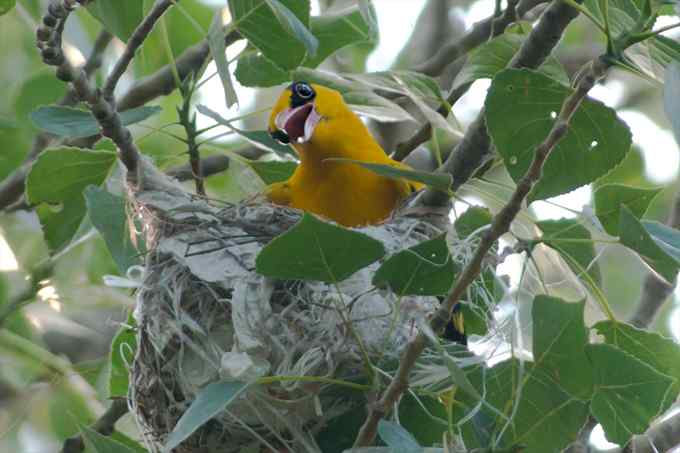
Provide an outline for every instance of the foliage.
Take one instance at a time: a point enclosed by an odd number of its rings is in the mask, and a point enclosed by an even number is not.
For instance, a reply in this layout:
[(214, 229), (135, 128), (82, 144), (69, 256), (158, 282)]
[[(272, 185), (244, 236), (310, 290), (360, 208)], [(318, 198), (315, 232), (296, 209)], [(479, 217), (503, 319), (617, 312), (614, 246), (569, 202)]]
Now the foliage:
[[(384, 321), (394, 329), (400, 316), (412, 316), (412, 336), (425, 335), (424, 352), (415, 360), (409, 390), (377, 425), (378, 442), (391, 452), (449, 451), (453, 444), (477, 451), (559, 452), (574, 441), (591, 416), (601, 425), (608, 440), (623, 446), (672, 407), (680, 392), (680, 349), (660, 324), (643, 330), (624, 322), (643, 286), (641, 277), (647, 269), (664, 286), (675, 285), (680, 265), (680, 233), (670, 183), (649, 180), (621, 104), (586, 98), (571, 117), (563, 117), (565, 107), (594, 63), (570, 67), (602, 43), (600, 62), (627, 72), (627, 78), (611, 72), (607, 75), (633, 92), (626, 106), (657, 120), (662, 94), (665, 112), (676, 139), (680, 139), (680, 45), (672, 34), (659, 35), (653, 27), (658, 15), (679, 16), (666, 2), (646, 0), (590, 0), (564, 3), (578, 8), (585, 20), (574, 22), (557, 49), (532, 69), (519, 67), (515, 57), (532, 47), (540, 26), (521, 19), (472, 45), (446, 46), (442, 38), (419, 28), (410, 41), (433, 35), (437, 44), (419, 62), (440, 52), (461, 52), (450, 60), (465, 62), (448, 73), (425, 74), (417, 67), (364, 72), (367, 53), (379, 43), (378, 12), (370, 0), (312, 15), (309, 0), (230, 0), (219, 7), (195, 0), (174, 3), (146, 37), (115, 94), (122, 101), (127, 90), (161, 79), (168, 84), (150, 101), (121, 112), (113, 127), (128, 126), (145, 162), (186, 164), (189, 150), (204, 161), (224, 153), (230, 160), (228, 172), (206, 174), (207, 201), (240, 199), (255, 203), (261, 186), (286, 181), (299, 166), (294, 148), (273, 139), (259, 114), (269, 110), (276, 94), (292, 80), (304, 80), (337, 89), (350, 107), (392, 143), (389, 130), (420, 129), (432, 159), (469, 165), (464, 148), (473, 142), (481, 156), (487, 143), (497, 155), (459, 182), (447, 164), (436, 170), (351, 161), (383, 176), (427, 185), (427, 195), (456, 201), (451, 223), (427, 239), (390, 250), (374, 227), (361, 230), (346, 229), (308, 213), (256, 253), (253, 275), (280, 290), (280, 280), (356, 284), (350, 277), (368, 267), (365, 292), (398, 301)], [(74, 102), (65, 85), (45, 69), (35, 49), (35, 31), (24, 24), (42, 23), (41, 1), (0, 0), (3, 29), (3, 85), (9, 95), (0, 100), (0, 178), (0, 200), (7, 215), (0, 220), (0, 252), (17, 259), (17, 268), (0, 276), (0, 361), (0, 395), (12, 403), (20, 421), (5, 428), (0, 450), (21, 450), (21, 433), (39, 431), (58, 443), (79, 433), (89, 452), (145, 451), (134, 428), (104, 436), (93, 424), (106, 401), (130, 396), (130, 371), (139, 343), (131, 290), (140, 286), (136, 272), (160, 231), (140, 222), (112, 141), (102, 138), (101, 120), (90, 111), (92, 102)], [(93, 82), (101, 86), (120, 50), (158, 2), (131, 0), (95, 0), (72, 14), (64, 42), (72, 49), (92, 49), (95, 35), (105, 29), (119, 43), (103, 50), (104, 69), (93, 63)], [(196, 385), (196, 393), (164, 440), (164, 451), (171, 452), (217, 415), (236, 406), (245, 392), (264, 390), (264, 381), (213, 380)], [(349, 449), (365, 417), (365, 394), (349, 396), (312, 439), (327, 452)], [(370, 389), (370, 398), (382, 395), (397, 369), (398, 354), (388, 347), (375, 361), (362, 349), (361, 383), (321, 376), (334, 392), (345, 392), (343, 385)], [(461, 293), (450, 325), (463, 316), (469, 349), (431, 331), (425, 307), (445, 301), (471, 268), (476, 273)], [(559, 126), (565, 133), (547, 159), (526, 199), (515, 200), (512, 195), (533, 164), (539, 146)], [(562, 210), (565, 217), (547, 219), (539, 213), (543, 202), (559, 204), (557, 197), (590, 185), (593, 191), (589, 207)], [(487, 94), (473, 101), (481, 108), (477, 122), (455, 101), (481, 79), (490, 80)], [(513, 222), (509, 233), (475, 264), (474, 252), (506, 214)], [(38, 381), (49, 384), (41, 403), (49, 416), (27, 415), (20, 405)], [(215, 111), (203, 87), (215, 75), (223, 86), (219, 98), (230, 110)], [(498, 266), (511, 256), (521, 262), (521, 281), (509, 281)], [(429, 212), (424, 195), (412, 201), (406, 216)], [(6, 185), (17, 177), (21, 182), (11, 194)], [(200, 331), (189, 318), (181, 329)], [(469, 137), (476, 124), (481, 124), (482, 136)], [(236, 37), (246, 45), (235, 53)], [(116, 318), (115, 326), (95, 321)], [(171, 93), (181, 81), (180, 97)]]

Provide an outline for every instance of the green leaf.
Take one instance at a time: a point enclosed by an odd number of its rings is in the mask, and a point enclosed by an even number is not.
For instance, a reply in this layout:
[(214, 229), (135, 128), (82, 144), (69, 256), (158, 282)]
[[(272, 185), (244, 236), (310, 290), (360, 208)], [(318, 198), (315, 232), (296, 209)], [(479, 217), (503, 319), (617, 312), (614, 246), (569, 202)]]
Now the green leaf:
[(128, 397), (129, 379), (129, 369), (134, 359), (137, 345), (135, 328), (136, 324), (131, 312), (127, 320), (127, 325), (123, 325), (112, 340), (109, 359), (110, 363), (108, 384), (109, 398), (119, 397), (124, 398)]
[[(295, 37), (288, 33), (287, 29), (281, 23), (274, 12), (265, 0), (229, 0), (228, 5), (231, 13), (233, 26), (255, 47), (267, 58), (284, 70), (293, 69), (301, 64), (306, 54), (305, 46)], [(310, 4), (305, 0), (280, 0), (297, 18), (305, 27), (309, 22)]]
[(66, 93), (66, 85), (55, 77), (54, 72), (50, 70), (44, 70), (30, 75), (23, 83), (17, 92), (14, 101), (14, 109), (19, 125), (33, 125), (30, 121), (30, 116), (33, 111), (40, 106), (58, 102)]
[(136, 453), (134, 450), (119, 442), (109, 437), (105, 436), (94, 430), (86, 426), (81, 426), (80, 429), (83, 440), (89, 453)]
[[(455, 80), (455, 87), (459, 87), (479, 79), (491, 79), (499, 72), (505, 69), (518, 51), (526, 38), (526, 33), (504, 33), (478, 46), (469, 56), (465, 64)], [(565, 85), (569, 86), (569, 78), (564, 69), (557, 59), (552, 55), (540, 66), (539, 71), (551, 78)]]
[(372, 163), (352, 159), (340, 158), (329, 158), (324, 161), (350, 162), (361, 166), (379, 175), (390, 178), (400, 180), (408, 180), (425, 184), (434, 189), (448, 192), (452, 179), (448, 173), (430, 172), (406, 169), (397, 167), (392, 165)]
[[(540, 366), (536, 366), (530, 362), (524, 362), (523, 373), (520, 373), (520, 362), (516, 359), (512, 359), (485, 370), (479, 369), (471, 373), (470, 379), (484, 396), (485, 404), (474, 417), (463, 425), (463, 434), (466, 445), (469, 449), (488, 446), (486, 439), (489, 434), (500, 435), (500, 430), (507, 426), (495, 449), (509, 448), (518, 445), (523, 445), (522, 453), (540, 453), (560, 451), (576, 439), (579, 431), (585, 422), (588, 414), (588, 403), (572, 396), (554, 382), (552, 373)], [(455, 418), (459, 419), (468, 414), (469, 410), (475, 406), (475, 400), (458, 398), (464, 396), (456, 391)], [(480, 445), (480, 437), (484, 443)]]
[(269, 277), (292, 280), (313, 280), (334, 283), (342, 281), (361, 269), (380, 259), (386, 253), (382, 243), (366, 235), (324, 222), (309, 214), (304, 214), (302, 220), (285, 233), (272, 240), (259, 254), (256, 260), (256, 270), (261, 274)]
[[(649, 229), (649, 225), (658, 225), (659, 224), (646, 223), (643, 225), (625, 205), (621, 207), (619, 226), (619, 239), (622, 244), (638, 253), (641, 259), (646, 263), (659, 275), (669, 283), (675, 281), (680, 264), (680, 258), (673, 251), (676, 247), (670, 245), (668, 249), (661, 246), (666, 244), (663, 240), (653, 236)], [(663, 231), (657, 226), (651, 229), (656, 232)]]
[[(98, 123), (91, 112), (73, 108), (72, 107), (54, 106), (42, 106), (32, 112), (31, 117), (37, 127), (47, 132), (57, 135), (75, 138), (96, 135), (100, 133), (100, 128)], [(157, 106), (144, 106), (137, 108), (128, 110), (120, 113), (121, 122), (125, 126), (140, 122), (161, 111), (161, 108)]]
[[(535, 148), (546, 138), (554, 123), (564, 101), (572, 90), (542, 74), (527, 70), (508, 69), (498, 73), (494, 79), (486, 99), (486, 119), (489, 132), (513, 180), (518, 181), (523, 177), (532, 162)], [(567, 134), (554, 149), (544, 165), (543, 176), (529, 195), (529, 201), (548, 198), (564, 193), (591, 182), (604, 175), (620, 163), (630, 149), (631, 134), (627, 126), (617, 118), (615, 111), (596, 101), (586, 100), (573, 116)]]
[(78, 230), (86, 214), (86, 205), (83, 193), (86, 187), (90, 185), (99, 186), (105, 181), (116, 160), (116, 154), (112, 152), (63, 147), (44, 151), (33, 164), (27, 176), (26, 189), (27, 201), (32, 205), (37, 205), (37, 211), (49, 249), (53, 253), (68, 245)]
[(232, 124), (218, 113), (203, 105), (197, 105), (196, 108), (200, 113), (209, 117), (222, 125), (226, 126), (255, 146), (262, 149), (273, 152), (281, 156), (295, 156), (293, 149), (287, 145), (283, 145), (273, 139), (267, 131), (247, 131), (238, 129), (232, 126)]
[(478, 230), (482, 227), (491, 224), (493, 217), (488, 208), (477, 206), (472, 206), (457, 218), (454, 223), (454, 227), (457, 233), (460, 238), (467, 238), (474, 232)]
[(222, 84), (224, 92), (226, 106), (230, 107), (239, 102), (233, 84), (226, 55), (226, 50), (224, 30), (222, 16), (222, 10), (217, 10), (215, 14), (209, 30), (207, 39), (211, 54), (215, 62), (216, 68)]
[(619, 236), (619, 221), (621, 206), (624, 205), (628, 207), (633, 215), (639, 219), (645, 214), (649, 205), (656, 196), (663, 189), (648, 189), (632, 187), (620, 184), (607, 184), (597, 188), (594, 194), (595, 212), (607, 233), (613, 236)]
[(269, 185), (278, 182), (287, 181), (292, 175), (297, 167), (297, 163), (289, 161), (254, 161), (249, 163), (249, 164), (265, 184)]
[(105, 29), (116, 36), (123, 41), (126, 42), (137, 26), (142, 20), (144, 12), (143, 7), (144, 2), (137, 0), (98, 0), (95, 2), (89, 2), (86, 8), (88, 12), (104, 25)]
[(378, 424), (378, 433), (380, 437), (390, 449), (392, 453), (421, 453), (423, 449), (411, 434), (398, 424), (384, 419), (381, 419)]
[(400, 421), (404, 429), (411, 433), (416, 440), (421, 445), (433, 445), (441, 442), (443, 433), (447, 431), (447, 416), (445, 405), (440, 401), (434, 397), (424, 396), (414, 396), (407, 391), (399, 402), (398, 410)]
[(540, 242), (552, 248), (559, 253), (576, 275), (581, 278), (585, 270), (596, 285), (601, 285), (601, 275), (599, 265), (595, 260), (596, 253), (590, 232), (576, 220), (572, 219), (562, 219), (560, 220), (552, 220), (537, 222), (537, 226), (542, 230), (543, 235), (540, 239)]
[(220, 381), (209, 384), (199, 391), (195, 399), (181, 417), (168, 437), (165, 445), (163, 451), (167, 453), (179, 445), (195, 431), (211, 419), (223, 411), (247, 388), (248, 384), (240, 382), (228, 381)]
[(16, 4), (16, 0), (0, 0), (0, 16), (5, 14), (12, 10), (15, 6)]
[(141, 263), (140, 255), (141, 251), (136, 248), (131, 239), (135, 233), (129, 227), (132, 220), (128, 218), (124, 199), (96, 186), (89, 186), (84, 191), (89, 217), (92, 223), (102, 236), (107, 244), (108, 249), (117, 265), (120, 274), (124, 276), (130, 267)]
[(584, 311), (585, 301), (570, 303), (558, 298), (545, 295), (539, 295), (534, 298), (532, 308), (533, 330), (533, 353), (536, 366), (540, 366), (550, 374), (552, 381), (571, 394), (581, 399), (587, 399), (593, 394), (593, 379), (592, 368), (585, 352), (585, 347), (588, 343), (588, 334), (584, 322)]
[(591, 412), (601, 424), (609, 441), (625, 445), (632, 435), (643, 433), (649, 426), (650, 421), (659, 415), (664, 403), (667, 399), (675, 380), (670, 377), (660, 373), (650, 366), (616, 347), (606, 344), (591, 344), (586, 347), (586, 351), (593, 365), (595, 373), (595, 391), (591, 403)]
[(680, 144), (680, 103), (678, 103), (678, 99), (680, 99), (680, 62), (675, 62), (667, 68), (664, 83), (664, 102), (665, 112), (671, 123), (673, 131), (675, 136), (676, 142)]
[(430, 296), (447, 294), (453, 284), (456, 268), (450, 254), (446, 241), (446, 235), (444, 234), (433, 239), (425, 241), (410, 248), (401, 251), (388, 258), (376, 272), (373, 278), (372, 285), (383, 288), (389, 288), (396, 294), (400, 296), (409, 295), (415, 295)]
[[(311, 18), (310, 23), (311, 32), (318, 40), (318, 50), (314, 57), (307, 55), (301, 65), (310, 68), (315, 68), (331, 55), (337, 51), (350, 45), (372, 41), (373, 37), (366, 23), (357, 8), (350, 8), (338, 14), (328, 14)], [(263, 55), (248, 53), (239, 58), (235, 74), (240, 83), (245, 86), (253, 86), (266, 87), (285, 83), (291, 79), (291, 75), (286, 71), (281, 69)]]
[(639, 329), (629, 324), (612, 321), (601, 321), (594, 326), (598, 333), (604, 336), (607, 343), (615, 346), (650, 366), (660, 373), (667, 375), (675, 379), (667, 401), (661, 408), (662, 412), (668, 409), (680, 392), (680, 346), (672, 340), (664, 337), (657, 333)]
[(319, 45), (317, 38), (309, 31), (306, 25), (302, 23), (294, 13), (279, 0), (265, 0), (267, 4), (271, 9), (281, 25), (285, 28), (288, 33), (294, 37), (304, 45), (308, 54), (312, 57), (316, 55)]

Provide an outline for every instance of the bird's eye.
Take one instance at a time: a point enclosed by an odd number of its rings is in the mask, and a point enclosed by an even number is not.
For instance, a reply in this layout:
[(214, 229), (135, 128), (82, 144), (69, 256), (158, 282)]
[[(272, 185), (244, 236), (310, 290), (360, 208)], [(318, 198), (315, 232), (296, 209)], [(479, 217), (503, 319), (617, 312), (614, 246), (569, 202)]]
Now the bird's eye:
[(304, 100), (308, 100), (314, 97), (315, 93), (312, 87), (308, 84), (304, 82), (299, 82), (295, 84), (295, 91), (298, 96)]
[(284, 131), (280, 130), (277, 130), (273, 132), (270, 132), (271, 137), (275, 140), (282, 144), (286, 145), (290, 143), (290, 139), (288, 135)]

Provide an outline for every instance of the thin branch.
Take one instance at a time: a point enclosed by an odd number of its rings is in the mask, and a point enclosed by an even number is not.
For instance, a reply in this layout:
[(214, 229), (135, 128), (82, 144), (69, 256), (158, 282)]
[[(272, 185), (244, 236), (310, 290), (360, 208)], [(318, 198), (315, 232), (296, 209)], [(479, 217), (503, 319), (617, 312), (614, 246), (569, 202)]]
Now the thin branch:
[[(89, 427), (99, 433), (105, 436), (109, 436), (114, 433), (116, 423), (129, 411), (127, 399), (123, 398), (118, 398), (113, 400), (111, 405), (100, 418)], [(61, 453), (82, 453), (85, 449), (85, 444), (80, 434), (77, 434), (65, 440), (62, 448)]]
[(134, 57), (136, 52), (141, 46), (153, 29), (157, 21), (160, 19), (167, 9), (174, 5), (175, 2), (180, 0), (157, 0), (149, 13), (136, 28), (128, 40), (124, 51), (114, 66), (106, 81), (102, 90), (105, 98), (109, 102), (113, 101), (114, 90), (119, 80), (125, 72)]
[[(201, 171), (204, 178), (223, 172), (229, 168), (231, 159), (228, 155), (218, 154), (201, 158)], [(193, 178), (193, 172), (190, 164), (186, 164), (168, 169), (165, 173), (181, 181), (186, 181)], [(252, 160), (256, 160), (263, 156), (267, 152), (259, 148), (254, 147), (250, 147), (234, 152), (247, 159)]]
[[(500, 21), (492, 16), (475, 24), (471, 30), (459, 39), (444, 45), (439, 49), (435, 55), (423, 63), (412, 69), (427, 75), (434, 76), (440, 75), (444, 69), (455, 61), (483, 43), (488, 40), (492, 33), (492, 29), (495, 21), (499, 34), (511, 23), (515, 20), (508, 17), (502, 18)], [(538, 5), (546, 2), (549, 0), (523, 0), (517, 7), (517, 16), (521, 17)]]
[[(655, 274), (650, 272), (646, 277), (641, 297), (635, 311), (629, 320), (630, 323), (639, 328), (645, 328), (649, 326), (664, 303), (668, 300), (676, 285), (676, 280), (670, 284), (660, 278)], [(680, 191), (676, 195), (670, 214), (666, 222), (667, 225), (673, 228), (680, 229)]]
[[(533, 160), (527, 172), (519, 182), (510, 200), (494, 218), (491, 227), (484, 235), (473, 257), (459, 276), (452, 291), (435, 313), (429, 324), (434, 332), (440, 332), (450, 320), (452, 310), (472, 282), (480, 275), (483, 261), (497, 240), (508, 231), (512, 222), (522, 207), (525, 199), (537, 181), (541, 178), (543, 165), (554, 148), (567, 133), (571, 119), (589, 91), (606, 72), (609, 66), (604, 59), (598, 59), (592, 62), (577, 83), (575, 91), (566, 99), (552, 128), (545, 140), (536, 147)], [(372, 408), (355, 441), (354, 447), (370, 446), (375, 439), (378, 422), (390, 410), (408, 387), (409, 376), (418, 358), (426, 346), (427, 338), (423, 333), (419, 333), (413, 341), (408, 344), (401, 358), (397, 372), (378, 403)]]
[(47, 279), (52, 275), (54, 264), (52, 260), (47, 260), (36, 266), (30, 273), (29, 279), (29, 284), (27, 288), (9, 300), (0, 313), (0, 330), (9, 317), (28, 303), (34, 300), (41, 286), (41, 282)]

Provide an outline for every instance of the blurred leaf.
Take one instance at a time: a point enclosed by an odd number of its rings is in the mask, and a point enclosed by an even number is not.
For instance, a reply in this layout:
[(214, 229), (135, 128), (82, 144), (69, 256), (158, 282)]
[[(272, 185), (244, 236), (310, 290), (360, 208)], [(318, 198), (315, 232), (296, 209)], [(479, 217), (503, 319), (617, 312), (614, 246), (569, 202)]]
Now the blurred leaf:
[(216, 66), (223, 88), (227, 107), (230, 107), (238, 103), (237, 95), (232, 82), (229, 66), (226, 56), (226, 50), (224, 30), (222, 18), (222, 10), (216, 11), (208, 33), (208, 42), (211, 54), (215, 62)]
[(454, 227), (459, 237), (464, 239), (469, 237), (474, 232), (478, 230), (482, 227), (491, 224), (493, 217), (488, 208), (477, 206), (472, 206), (457, 218), (454, 223)]
[[(288, 33), (287, 28), (282, 25), (277, 16), (266, 1), (244, 0), (229, 0), (228, 5), (231, 13), (233, 26), (255, 47), (267, 58), (284, 70), (293, 69), (301, 64), (306, 54), (305, 46), (296, 38)], [(308, 1), (302, 0), (280, 0), (280, 2), (290, 10), (305, 27), (309, 24), (310, 5)]]
[(675, 381), (673, 378), (660, 373), (650, 366), (631, 355), (613, 346), (606, 344), (592, 344), (585, 347), (595, 371), (595, 391), (591, 403), (591, 412), (603, 427), (607, 440), (624, 446), (633, 434), (642, 434), (649, 426), (652, 419), (659, 415), (664, 402), (667, 398)]
[[(546, 138), (554, 123), (564, 101), (572, 90), (542, 74), (527, 70), (507, 69), (498, 73), (493, 81), (486, 100), (486, 116), (488, 129), (495, 145), (505, 162), (506, 168), (515, 182), (519, 181), (527, 171), (533, 159), (535, 148)], [(621, 162), (631, 147), (631, 134), (626, 124), (617, 118), (615, 111), (596, 101), (586, 100), (574, 114), (567, 134), (552, 151), (543, 168), (543, 176), (530, 193), (529, 202), (550, 197), (564, 193), (591, 182), (604, 175)]]
[(33, 127), (32, 123), (29, 121), (31, 113), (39, 106), (55, 103), (66, 94), (67, 85), (56, 78), (53, 71), (49, 70), (43, 70), (30, 75), (25, 80), (16, 94), (14, 100), (14, 109), (19, 125)]
[(558, 298), (545, 295), (539, 295), (534, 298), (532, 306), (533, 332), (533, 352), (536, 366), (540, 366), (549, 373), (554, 383), (576, 397), (587, 400), (591, 397), (593, 390), (593, 378), (592, 367), (585, 352), (585, 347), (588, 343), (588, 334), (584, 322), (584, 311), (585, 301), (570, 303)]
[(14, 8), (16, 4), (16, 0), (0, 0), (0, 15), (4, 15), (10, 11)]
[(372, 4), (371, 0), (358, 0), (359, 9), (362, 17), (364, 21), (368, 25), (371, 35), (377, 37), (379, 32), (378, 25), (378, 21), (375, 9)]
[(61, 442), (79, 432), (80, 425), (86, 425), (92, 423), (95, 418), (88, 404), (87, 398), (72, 385), (67, 382), (67, 378), (63, 377), (55, 382), (52, 388), (47, 408), (51, 430), (54, 436)]
[(387, 164), (381, 164), (366, 162), (358, 160), (342, 158), (329, 158), (324, 161), (346, 162), (357, 164), (379, 175), (390, 178), (400, 180), (405, 180), (417, 182), (427, 185), (431, 188), (447, 192), (451, 184), (452, 178), (448, 173), (430, 172), (414, 170), (399, 167)]
[(282, 182), (288, 180), (292, 175), (297, 167), (296, 162), (286, 161), (254, 161), (249, 163), (249, 164), (265, 184), (269, 185), (278, 182)]
[[(499, 72), (505, 69), (518, 51), (526, 38), (526, 34), (504, 33), (484, 43), (473, 51), (469, 56), (464, 66), (455, 80), (455, 86), (459, 87), (465, 84), (471, 83), (478, 79), (491, 79)], [(557, 59), (552, 55), (540, 66), (539, 71), (556, 81), (568, 86), (569, 78), (564, 69)]]
[[(42, 106), (32, 112), (31, 117), (36, 126), (45, 131), (56, 135), (65, 136), (72, 138), (87, 137), (100, 134), (100, 127), (97, 121), (94, 117), (91, 112), (74, 108), (54, 105), (52, 106)], [(121, 122), (125, 126), (140, 122), (161, 111), (161, 108), (157, 106), (144, 106), (138, 108), (127, 110), (120, 113)]]
[[(466, 445), (469, 449), (488, 446), (485, 433), (500, 434), (500, 430), (507, 426), (495, 448), (499, 450), (521, 444), (525, 446), (521, 453), (540, 453), (560, 451), (575, 440), (588, 415), (588, 404), (570, 395), (561, 387), (555, 383), (551, 372), (530, 362), (521, 363), (516, 359), (511, 359), (488, 369), (477, 369), (471, 373), (470, 379), (484, 397), (484, 404), (473, 418), (463, 425), (463, 434)], [(460, 420), (477, 403), (473, 400), (466, 399), (462, 393), (456, 392), (455, 419)]]
[(80, 429), (83, 440), (88, 451), (88, 453), (136, 453), (136, 451), (117, 441), (107, 436), (105, 436), (94, 430), (86, 426), (81, 426)]
[(342, 281), (361, 269), (380, 259), (386, 253), (382, 243), (364, 234), (321, 221), (312, 215), (305, 213), (302, 220), (285, 233), (275, 238), (261, 250), (256, 260), (257, 273), (270, 277), (291, 280), (313, 280), (334, 283)]
[(286, 6), (279, 0), (264, 0), (274, 13), (279, 22), (290, 35), (294, 37), (305, 46), (308, 55), (314, 57), (317, 53), (319, 42), (315, 36), (309, 30), (306, 24), (302, 23), (298, 17)]
[(420, 453), (424, 450), (418, 443), (412, 435), (397, 423), (381, 419), (378, 425), (378, 433), (380, 437), (387, 445), (391, 449), (392, 453)]
[(129, 228), (132, 220), (128, 218), (124, 199), (96, 186), (88, 186), (84, 193), (90, 220), (100, 233), (106, 242), (108, 249), (117, 265), (120, 275), (125, 276), (128, 268), (141, 263), (140, 254), (143, 250), (138, 250), (132, 242), (131, 235), (137, 234)]
[(672, 128), (675, 136), (676, 142), (680, 144), (680, 102), (677, 101), (680, 99), (680, 62), (675, 62), (667, 68), (664, 85), (664, 105), (666, 114), (672, 124)]
[[(367, 25), (356, 8), (351, 8), (338, 14), (328, 14), (311, 18), (310, 23), (311, 32), (318, 40), (318, 49), (315, 57), (307, 55), (301, 66), (315, 68), (328, 57), (340, 49), (353, 44), (371, 41), (372, 37)], [(301, 79), (297, 76), (292, 76), (286, 71), (278, 67), (264, 56), (252, 53), (248, 53), (239, 58), (235, 74), (240, 83), (245, 86), (259, 86), (263, 87), (272, 86), (284, 83), (292, 79)]]
[(226, 126), (244, 138), (250, 143), (259, 148), (273, 152), (281, 156), (296, 156), (291, 146), (281, 144), (272, 138), (267, 131), (247, 131), (235, 128), (231, 123), (216, 112), (203, 105), (197, 105), (196, 108), (200, 113), (209, 117), (222, 125)]
[(26, 182), (26, 200), (32, 205), (37, 205), (37, 211), (49, 249), (53, 253), (68, 245), (78, 230), (86, 214), (86, 205), (83, 193), (86, 187), (90, 185), (99, 186), (105, 181), (116, 160), (116, 154), (108, 151), (96, 151), (63, 147), (45, 150), (33, 164), (28, 174)]
[(660, 373), (667, 375), (675, 379), (673, 386), (668, 396), (666, 403), (662, 406), (661, 411), (667, 410), (677, 397), (680, 390), (680, 345), (668, 338), (663, 337), (657, 333), (639, 329), (626, 323), (611, 321), (600, 321), (594, 327), (599, 334), (604, 336), (607, 343), (615, 346), (650, 366)]
[(316, 440), (322, 453), (342, 453), (347, 449), (351, 448), (358, 432), (361, 427), (366, 416), (366, 411), (365, 404), (356, 404), (340, 416), (329, 419), (328, 424), (324, 424), (316, 436)]
[(646, 263), (658, 274), (669, 283), (675, 281), (680, 264), (680, 232), (669, 228), (654, 222), (641, 223), (630, 210), (624, 204), (621, 208), (619, 224), (619, 239), (622, 244), (638, 253), (641, 259)]
[(607, 233), (613, 236), (619, 236), (619, 221), (621, 206), (624, 205), (628, 207), (633, 215), (639, 219), (644, 215), (651, 202), (662, 189), (648, 189), (632, 187), (620, 184), (607, 184), (597, 188), (594, 194), (595, 212)]
[(412, 295), (430, 296), (447, 294), (453, 284), (456, 268), (450, 254), (446, 241), (446, 235), (444, 234), (397, 253), (388, 258), (374, 274), (372, 284), (381, 288), (390, 288), (397, 296)]
[(128, 436), (119, 431), (115, 431), (110, 437), (112, 439), (125, 446), (129, 449), (133, 451), (133, 453), (148, 453), (148, 450), (145, 448), (138, 442), (134, 440)]
[(131, 312), (127, 320), (127, 325), (123, 325), (112, 340), (110, 354), (110, 364), (108, 386), (108, 397), (113, 398), (117, 397), (126, 398), (128, 395), (129, 381), (129, 369), (134, 359), (137, 343), (136, 341), (135, 320)]
[(167, 453), (179, 445), (195, 431), (211, 419), (223, 411), (247, 388), (248, 384), (240, 382), (228, 381), (220, 381), (209, 384), (198, 392), (195, 399), (181, 417), (168, 437), (162, 452)]
[(143, 8), (143, 2), (138, 0), (98, 0), (95, 2), (89, 2), (86, 7), (89, 13), (102, 23), (105, 29), (116, 36), (123, 41), (126, 42), (143, 18), (144, 13)]
[(599, 264), (595, 261), (596, 253), (590, 232), (576, 220), (572, 219), (562, 219), (560, 220), (553, 220), (541, 221), (536, 223), (543, 233), (540, 242), (548, 246), (558, 252), (576, 275), (580, 277), (585, 270), (593, 280), (595, 284), (599, 286), (602, 282)]

